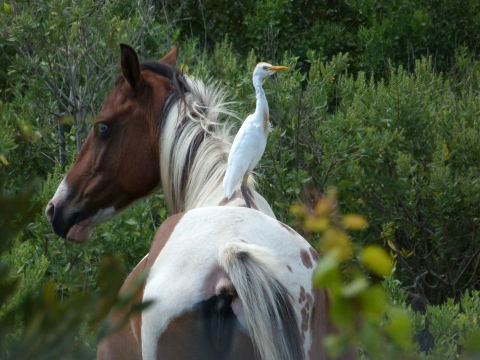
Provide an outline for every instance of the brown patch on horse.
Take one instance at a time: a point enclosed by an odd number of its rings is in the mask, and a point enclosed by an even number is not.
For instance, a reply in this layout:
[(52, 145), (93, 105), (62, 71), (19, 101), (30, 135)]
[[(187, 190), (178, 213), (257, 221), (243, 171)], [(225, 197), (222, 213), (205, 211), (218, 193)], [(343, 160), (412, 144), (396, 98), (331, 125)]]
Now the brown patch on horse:
[(299, 300), (298, 298), (299, 303), (303, 303), (306, 299), (306, 292), (304, 287), (302, 286), (300, 286), (300, 291)]
[(204, 360), (218, 359), (219, 360), (234, 360), (255, 359), (255, 353), (253, 344), (250, 338), (236, 327), (233, 329), (232, 342), (227, 356), (224, 356), (219, 359), (208, 342), (205, 332), (204, 315), (201, 309), (186, 312), (171, 321), (166, 329), (161, 335), (158, 342), (158, 348), (157, 359), (168, 360), (189, 360), (193, 359)]
[(293, 271), (291, 267), (288, 265), (287, 264), (287, 268), (291, 273)]
[(301, 311), (302, 320), (301, 329), (302, 332), (307, 332), (309, 327), (309, 313), (306, 308), (305, 306), (304, 306)]
[[(318, 339), (323, 339), (329, 334), (338, 334), (338, 331), (331, 322), (328, 315), (328, 311), (330, 304), (330, 299), (328, 294), (324, 290), (315, 288), (313, 290), (313, 308), (311, 314), (310, 326), (312, 337), (312, 343), (308, 354), (310, 360), (323, 360), (327, 359), (325, 348), (322, 341), (318, 341)], [(336, 358), (342, 360), (354, 360), (359, 358), (358, 350), (356, 346), (351, 346), (345, 350), (343, 354)]]
[(309, 250), (313, 260), (315, 261), (313, 262), (318, 262), (319, 258), (319, 255), (317, 251), (312, 247), (310, 247)]
[(263, 115), (263, 119), (264, 133), (265, 137), (267, 137), (270, 129), (269, 122), (269, 116), (268, 112), (264, 111)]
[(314, 303), (313, 296), (308, 292), (306, 292), (306, 306), (308, 311), (312, 306), (313, 308), (313, 301)]
[(251, 207), (252, 208), (256, 210), (259, 210), (257, 206), (253, 200), (254, 198), (253, 194), (250, 188), (248, 186), (247, 188), (247, 192), (250, 199), (250, 203)]
[[(240, 189), (237, 189), (232, 195), (230, 199), (224, 198), (219, 204), (219, 206), (224, 206), (238, 199), (243, 199), (243, 195)], [(252, 209), (258, 210), (257, 206), (253, 200), (253, 195), (251, 191), (247, 188), (248, 195), (250, 196), (250, 204)], [(246, 204), (244, 205), (239, 205), (239, 207), (247, 207)]]
[(235, 191), (229, 199), (226, 196), (219, 204), (219, 206), (224, 206), (233, 201), (240, 198), (243, 199), (242, 193), (239, 189)]
[(179, 45), (180, 44), (176, 43), (174, 45), (169, 52), (169, 53), (159, 60), (159, 62), (163, 62), (168, 64), (172, 66), (175, 66), (178, 56)]
[(301, 259), (303, 264), (306, 268), (311, 268), (313, 267), (311, 259), (309, 254), (306, 250), (302, 249), (300, 252)]
[(155, 262), (158, 256), (163, 249), (165, 245), (169, 239), (174, 230), (176, 226), (180, 221), (185, 213), (179, 213), (174, 215), (173, 215), (163, 222), (161, 226), (157, 231), (153, 240), (150, 250), (148, 258), (148, 266), (151, 267)]
[(324, 339), (327, 334), (327, 326), (328, 318), (325, 291), (320, 289), (314, 289), (313, 292), (314, 305), (311, 313), (310, 322), (310, 326), (312, 338), (312, 343), (308, 354), (310, 360), (324, 360), (327, 358), (322, 339)]
[[(132, 315), (127, 323), (118, 331), (103, 339), (99, 344), (97, 350), (97, 359), (102, 360), (131, 360), (142, 360), (141, 347), (141, 313), (136, 312)], [(134, 296), (129, 305), (117, 312), (113, 312), (109, 314), (109, 320), (112, 325), (119, 324), (127, 315), (130, 310), (132, 305), (142, 302), (144, 287)], [(147, 269), (147, 256), (135, 267), (122, 286), (119, 293), (121, 294), (129, 289), (141, 272)]]
[(295, 231), (285, 224), (277, 220), (280, 225), (289, 232), (293, 234), (295, 234)]
[[(99, 345), (97, 352), (97, 359), (107, 360), (122, 359), (142, 359), (141, 350), (141, 313), (135, 313), (119, 332), (114, 333), (103, 340)], [(149, 253), (134, 269), (122, 286), (120, 294), (128, 289), (142, 270), (150, 268), (153, 264), (172, 234), (176, 226), (185, 213), (180, 213), (172, 216), (165, 221), (158, 230), (155, 236)], [(111, 322), (115, 324), (119, 323), (128, 312), (132, 304), (139, 303), (142, 301), (144, 288), (136, 295), (127, 308), (122, 311), (110, 314), (109, 317)]]

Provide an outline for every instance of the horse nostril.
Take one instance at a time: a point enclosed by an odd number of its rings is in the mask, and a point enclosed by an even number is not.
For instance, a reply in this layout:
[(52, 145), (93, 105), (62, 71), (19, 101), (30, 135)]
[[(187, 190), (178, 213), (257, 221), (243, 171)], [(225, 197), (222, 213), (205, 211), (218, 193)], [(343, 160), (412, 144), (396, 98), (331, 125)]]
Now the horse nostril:
[(55, 206), (52, 202), (49, 202), (46, 208), (45, 213), (46, 216), (49, 221), (51, 222), (53, 218)]

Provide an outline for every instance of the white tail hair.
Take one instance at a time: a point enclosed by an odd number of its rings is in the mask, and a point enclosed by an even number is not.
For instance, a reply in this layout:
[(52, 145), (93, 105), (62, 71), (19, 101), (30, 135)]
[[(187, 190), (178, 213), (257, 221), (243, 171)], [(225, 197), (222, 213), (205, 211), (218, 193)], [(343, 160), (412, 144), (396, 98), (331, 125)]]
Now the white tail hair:
[(286, 288), (275, 275), (278, 271), (278, 266), (276, 260), (268, 249), (257, 245), (245, 243), (238, 239), (234, 239), (221, 250), (220, 257), (220, 265), (226, 272), (230, 278), (243, 305), (247, 325), (252, 341), (262, 360), (300, 360), (304, 358), (299, 326), (296, 318), (291, 296)]

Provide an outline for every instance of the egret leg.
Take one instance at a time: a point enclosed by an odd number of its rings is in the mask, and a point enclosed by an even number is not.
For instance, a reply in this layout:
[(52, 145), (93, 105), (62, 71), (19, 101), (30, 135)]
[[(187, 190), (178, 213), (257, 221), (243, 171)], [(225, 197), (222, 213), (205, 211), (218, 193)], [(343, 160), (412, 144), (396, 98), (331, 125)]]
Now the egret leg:
[(246, 187), (249, 174), (248, 173), (244, 175), (241, 185), (241, 191), (245, 201), (248, 208), (251, 208), (250, 199), (247, 191), (247, 187)]

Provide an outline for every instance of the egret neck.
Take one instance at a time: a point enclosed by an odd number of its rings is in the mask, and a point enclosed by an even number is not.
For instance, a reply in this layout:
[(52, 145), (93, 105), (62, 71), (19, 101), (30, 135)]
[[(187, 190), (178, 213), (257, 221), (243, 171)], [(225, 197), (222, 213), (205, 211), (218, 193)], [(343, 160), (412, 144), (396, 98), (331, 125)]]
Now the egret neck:
[(256, 107), (255, 111), (256, 119), (262, 119), (263, 121), (264, 136), (267, 138), (269, 130), (269, 109), (267, 100), (262, 85), (263, 77), (259, 74), (255, 74), (253, 77), (253, 83), (255, 88), (256, 94)]

